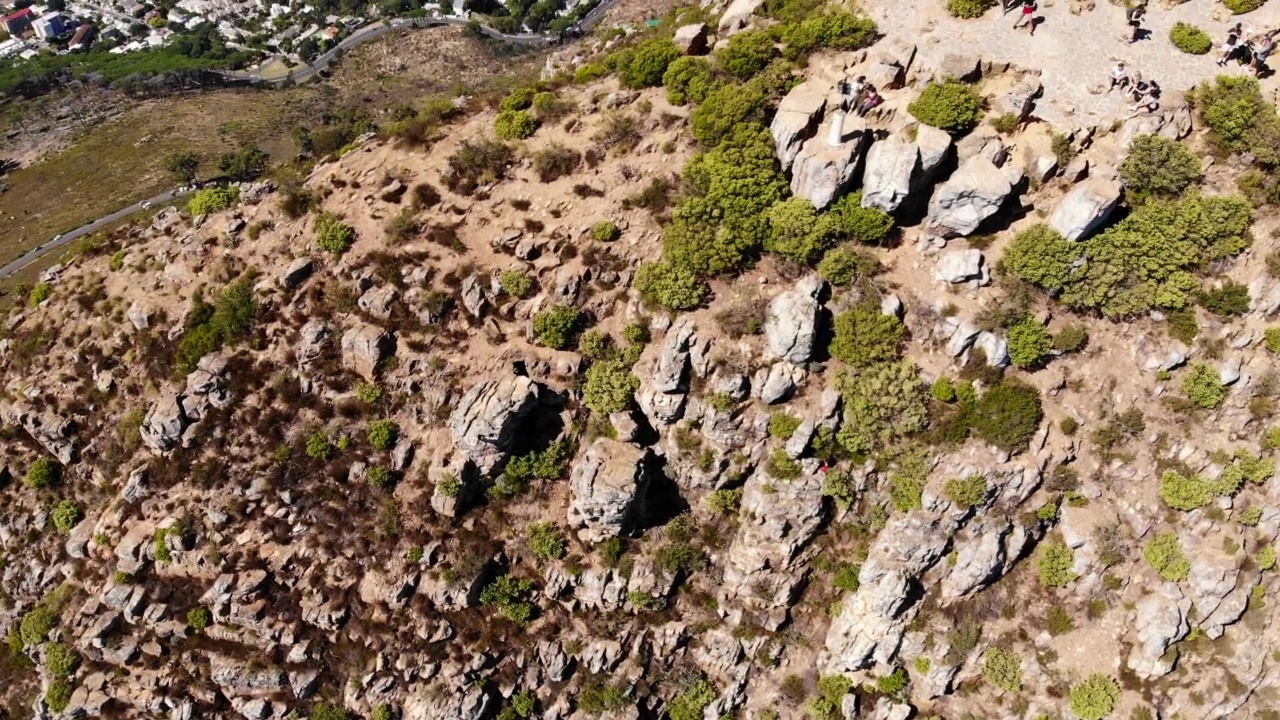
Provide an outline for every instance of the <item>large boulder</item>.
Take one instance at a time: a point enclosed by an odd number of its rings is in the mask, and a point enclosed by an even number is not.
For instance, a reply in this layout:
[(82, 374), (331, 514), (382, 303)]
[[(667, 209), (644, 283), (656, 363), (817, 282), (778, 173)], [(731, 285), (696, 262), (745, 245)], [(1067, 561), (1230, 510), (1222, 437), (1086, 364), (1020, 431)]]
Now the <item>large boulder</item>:
[(1184, 596), (1176, 584), (1166, 582), (1149, 589), (1137, 604), (1132, 624), (1138, 640), (1133, 646), (1128, 659), (1128, 666), (1139, 678), (1148, 679), (1165, 675), (1172, 670), (1176, 655), (1171, 656), (1167, 651), (1169, 647), (1183, 638), (1190, 632), (1189, 616), (1193, 602)]
[(380, 327), (366, 323), (358, 323), (344, 333), (341, 344), (343, 364), (369, 380), (373, 380), (379, 364), (391, 350), (392, 344), (391, 336)]
[(826, 105), (827, 87), (817, 80), (800, 83), (782, 99), (769, 129), (775, 141), (777, 156), (784, 172), (790, 169), (804, 142), (813, 137), (823, 117)]
[(807, 199), (819, 210), (823, 210), (852, 187), (855, 173), (860, 165), (870, 139), (870, 134), (864, 128), (843, 134), (843, 141), (836, 145), (829, 144), (826, 132), (830, 127), (824, 126), (823, 130), (805, 142), (795, 157), (792, 169), (791, 189), (793, 195)]
[(538, 403), (537, 386), (526, 376), (514, 376), (501, 380), (483, 381), (472, 387), (460, 400), (450, 416), (449, 427), (455, 445), (476, 467), (482, 473), (487, 474), (503, 461), (513, 444), (521, 421)]
[(1085, 239), (1105, 223), (1119, 203), (1122, 194), (1120, 184), (1111, 178), (1095, 176), (1076, 186), (1064, 196), (1048, 219), (1048, 225), (1068, 240), (1080, 240)]
[(939, 256), (937, 266), (935, 270), (935, 279), (954, 284), (984, 278), (984, 257), (980, 250), (971, 248), (962, 250), (949, 251)]
[(920, 167), (920, 149), (916, 144), (897, 134), (873, 143), (867, 153), (863, 180), (863, 192), (861, 204), (865, 208), (877, 208), (890, 214), (899, 208), (911, 192)]
[(938, 188), (930, 203), (928, 230), (931, 235), (939, 237), (967, 236), (975, 232), (983, 221), (995, 214), (1008, 198), (1013, 189), (1007, 176), (986, 157), (976, 156), (964, 162), (949, 179)]
[(37, 412), (17, 403), (0, 402), (0, 420), (4, 425), (21, 427), (34, 440), (51, 455), (64, 465), (72, 463), (78, 454), (74, 438), (77, 425), (69, 418), (62, 417), (52, 412)]
[(794, 290), (782, 293), (773, 299), (768, 306), (764, 327), (768, 350), (772, 356), (782, 358), (797, 364), (807, 362), (812, 356), (816, 336), (819, 305), (818, 298), (826, 284), (817, 275), (810, 275), (800, 280)]
[(721, 15), (718, 27), (718, 33), (723, 36), (728, 37), (745, 28), (750, 22), (757, 8), (763, 4), (763, 0), (733, 0)]
[(181, 441), (183, 433), (190, 422), (183, 404), (184, 397), (175, 390), (169, 390), (160, 396), (152, 406), (142, 422), (140, 429), (141, 440), (144, 445), (158, 453), (164, 453), (176, 447)]
[(677, 29), (672, 40), (684, 55), (700, 55), (706, 53), (709, 28), (705, 23), (698, 23), (683, 26)]
[(919, 184), (926, 182), (937, 172), (949, 157), (953, 144), (952, 136), (945, 131), (925, 124), (919, 124), (916, 129), (916, 143), (919, 153)]
[(637, 448), (629, 444), (601, 437), (589, 447), (572, 471), (569, 482), (571, 497), (568, 510), (568, 524), (578, 530), (579, 537), (585, 542), (594, 544), (629, 531), (642, 509), (648, 482), (647, 468), (650, 451)]
[(654, 357), (648, 351), (636, 368), (636, 374), (642, 381), (641, 387), (636, 396), (637, 404), (653, 424), (668, 425), (679, 419), (683, 413), (689, 390), (690, 349), (697, 343), (696, 330), (688, 320), (681, 320), (668, 329)]

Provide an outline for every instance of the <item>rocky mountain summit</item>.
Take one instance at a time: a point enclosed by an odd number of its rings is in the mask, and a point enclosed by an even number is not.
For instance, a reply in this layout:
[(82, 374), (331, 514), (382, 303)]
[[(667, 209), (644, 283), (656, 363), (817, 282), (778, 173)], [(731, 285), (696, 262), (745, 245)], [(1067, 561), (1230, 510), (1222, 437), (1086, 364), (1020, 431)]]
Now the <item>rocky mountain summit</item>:
[[(1280, 508), (1276, 471), (1280, 288), (1270, 112), (1237, 80), (1165, 95), (1160, 111), (1102, 125), (1051, 127), (1034, 119), (1042, 89), (1037, 72), (971, 55), (927, 65), (909, 42), (867, 31), (864, 16), (815, 5), (801, 13), (739, 0), (724, 8), (685, 9), (648, 35), (589, 42), (549, 59), (547, 80), (493, 101), (459, 98), (422, 127), (392, 126), (293, 177), (210, 190), (220, 209), (171, 208), (85, 249), (10, 312), (0, 352), (4, 375), (0, 531), (6, 717), (547, 719), (1272, 718), (1280, 686), (1275, 567)], [(864, 76), (885, 96), (865, 117), (844, 110), (841, 80)], [(1210, 108), (1253, 102), (1247, 141), (1229, 137)]]

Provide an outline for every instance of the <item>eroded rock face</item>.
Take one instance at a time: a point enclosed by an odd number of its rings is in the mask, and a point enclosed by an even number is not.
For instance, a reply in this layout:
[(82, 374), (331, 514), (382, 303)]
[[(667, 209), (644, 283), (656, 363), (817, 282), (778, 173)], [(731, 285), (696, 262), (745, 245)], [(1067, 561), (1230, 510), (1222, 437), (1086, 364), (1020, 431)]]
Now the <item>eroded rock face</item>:
[(343, 335), (341, 343), (343, 361), (344, 365), (352, 369), (368, 380), (373, 380), (379, 364), (390, 352), (393, 345), (391, 335), (378, 326), (366, 323), (359, 323), (346, 331)]
[(1104, 177), (1092, 177), (1076, 186), (1063, 197), (1048, 220), (1048, 225), (1068, 240), (1083, 240), (1104, 225), (1119, 203), (1122, 193), (1119, 183), (1112, 179)]
[(1133, 648), (1128, 659), (1128, 665), (1138, 676), (1147, 679), (1164, 675), (1172, 670), (1174, 658), (1166, 655), (1167, 648), (1191, 632), (1188, 617), (1193, 602), (1184, 596), (1176, 584), (1165, 582), (1156, 585), (1138, 602), (1133, 624), (1138, 641)]
[(40, 413), (27, 409), (23, 404), (0, 401), (0, 421), (6, 425), (20, 427), (34, 440), (64, 466), (76, 460), (77, 452), (74, 440), (75, 424), (70, 418), (63, 418), (49, 412)]
[(796, 155), (792, 169), (791, 187), (793, 195), (807, 199), (819, 210), (825, 209), (835, 200), (850, 190), (870, 139), (869, 133), (860, 129), (852, 129), (843, 134), (844, 141), (837, 145), (830, 145), (824, 127), (816, 136), (806, 141)]
[(917, 145), (898, 135), (873, 143), (867, 154), (863, 180), (862, 208), (876, 208), (889, 213), (896, 211), (912, 192), (920, 166), (920, 150)]
[(538, 403), (537, 386), (528, 377), (514, 376), (500, 380), (485, 381), (475, 385), (459, 400), (450, 417), (449, 426), (455, 445), (477, 468), (483, 474), (487, 474), (505, 459), (514, 442), (521, 421)]
[(157, 453), (164, 453), (178, 446), (181, 442), (183, 433), (191, 422), (184, 407), (185, 397), (173, 389), (161, 395), (155, 402), (143, 420), (140, 431), (143, 444)]
[(709, 28), (705, 23), (698, 23), (683, 26), (677, 29), (672, 40), (684, 55), (700, 55), (706, 53)]
[(636, 367), (636, 373), (643, 383), (636, 397), (638, 405), (653, 424), (667, 425), (679, 419), (683, 414), (689, 388), (689, 374), (691, 367), (691, 360), (695, 354), (705, 358), (708, 340), (698, 338), (695, 328), (687, 318), (682, 318), (667, 331), (655, 357), (647, 351), (646, 355)]
[(790, 169), (804, 142), (813, 137), (824, 115), (828, 87), (820, 81), (810, 81), (801, 83), (791, 90), (781, 101), (770, 127), (776, 146), (777, 156), (784, 172)]
[(764, 328), (770, 353), (777, 357), (799, 364), (806, 362), (812, 357), (817, 329), (817, 322), (820, 305), (818, 299), (826, 284), (816, 274), (801, 279), (794, 290), (782, 293), (773, 299), (768, 306)]
[(964, 162), (936, 191), (930, 203), (928, 230), (931, 235), (942, 237), (966, 236), (975, 232), (985, 220), (998, 212), (1013, 190), (1008, 177), (988, 159), (982, 156), (976, 156)]
[(569, 481), (571, 499), (568, 510), (568, 524), (578, 530), (579, 537), (585, 542), (594, 544), (627, 532), (633, 525), (643, 507), (645, 494), (649, 483), (647, 466), (650, 452), (625, 443), (600, 437), (591, 445), (573, 469)]

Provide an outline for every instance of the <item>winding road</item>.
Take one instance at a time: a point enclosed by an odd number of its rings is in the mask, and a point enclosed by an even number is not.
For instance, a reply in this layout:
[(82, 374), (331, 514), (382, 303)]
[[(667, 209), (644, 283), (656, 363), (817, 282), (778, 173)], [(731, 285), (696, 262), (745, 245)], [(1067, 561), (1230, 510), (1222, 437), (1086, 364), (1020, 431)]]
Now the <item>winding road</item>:
[[(360, 28), (318, 57), (310, 64), (282, 78), (264, 79), (257, 72), (244, 74), (224, 73), (226, 77), (236, 80), (271, 85), (283, 84), (291, 79), (295, 82), (305, 81), (328, 68), (331, 63), (347, 51), (396, 30), (469, 24), (470, 20), (461, 17), (444, 16), (429, 18), (397, 19), (389, 22), (377, 21)], [(40, 245), (0, 268), (0, 280), (7, 278), (35, 262), (45, 255), (157, 203), (168, 202), (189, 195), (193, 190), (183, 192), (169, 191), (148, 199), (139, 201), (63, 234), (48, 242)], [(553, 44), (561, 40), (558, 34), (505, 34), (482, 24), (479, 31), (488, 37), (521, 44)], [(583, 35), (590, 31), (619, 0), (603, 0), (574, 27)]]

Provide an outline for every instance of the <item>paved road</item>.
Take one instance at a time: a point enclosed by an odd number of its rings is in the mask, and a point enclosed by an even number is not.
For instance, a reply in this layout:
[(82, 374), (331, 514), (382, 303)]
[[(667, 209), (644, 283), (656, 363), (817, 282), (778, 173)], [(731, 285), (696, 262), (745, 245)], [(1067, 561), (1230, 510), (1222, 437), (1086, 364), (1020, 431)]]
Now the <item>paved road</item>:
[(103, 228), (144, 209), (144, 204), (156, 204), (168, 202), (189, 195), (192, 191), (180, 193), (169, 191), (146, 200), (137, 202), (68, 232), (59, 237), (27, 252), (17, 259), (0, 268), (0, 279), (4, 279), (28, 266), (44, 255)]

